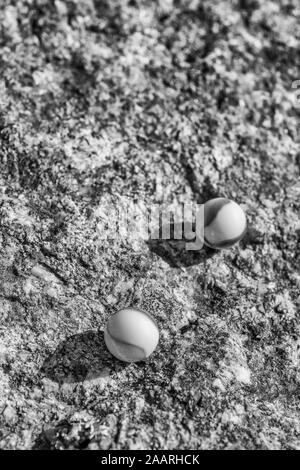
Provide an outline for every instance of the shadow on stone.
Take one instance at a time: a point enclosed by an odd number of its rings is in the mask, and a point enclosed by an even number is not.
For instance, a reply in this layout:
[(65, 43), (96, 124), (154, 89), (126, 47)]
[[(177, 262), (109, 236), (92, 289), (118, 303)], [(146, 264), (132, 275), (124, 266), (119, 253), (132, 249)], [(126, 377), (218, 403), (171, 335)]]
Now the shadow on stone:
[[(107, 350), (105, 345), (103, 332), (89, 330), (83, 333), (74, 335), (68, 338), (59, 345), (53, 354), (46, 358), (41, 369), (42, 373), (51, 380), (61, 384), (66, 383), (77, 383), (86, 380), (92, 380), (109, 375), (109, 370), (116, 367), (116, 361)], [(123, 369), (128, 364), (117, 361), (118, 365)]]
[[(164, 239), (159, 238), (155, 239), (148, 239), (147, 244), (150, 250), (162, 258), (172, 267), (187, 267), (202, 263), (216, 254), (216, 251), (208, 247), (204, 246), (199, 250), (186, 250), (186, 244), (191, 242), (191, 240), (183, 239), (178, 240), (174, 238), (174, 232), (182, 225), (177, 223), (178, 224), (170, 223), (170, 239)], [(163, 226), (160, 233), (165, 229), (167, 230), (167, 226)]]

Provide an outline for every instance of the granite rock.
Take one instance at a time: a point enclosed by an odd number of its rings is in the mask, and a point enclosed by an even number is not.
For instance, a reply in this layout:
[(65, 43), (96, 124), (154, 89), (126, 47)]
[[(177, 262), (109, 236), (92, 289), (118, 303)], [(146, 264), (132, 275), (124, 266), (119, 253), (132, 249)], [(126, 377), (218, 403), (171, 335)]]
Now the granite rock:
[[(0, 448), (7, 449), (300, 449), (299, 367), (300, 339), (299, 306), (299, 115), (299, 104), (292, 83), (300, 78), (300, 13), (298, 1), (188, 0), (161, 1), (101, 0), (2, 0), (0, 8), (0, 199)], [(177, 243), (166, 242), (160, 247), (143, 240), (137, 243), (129, 239), (102, 240), (97, 232), (97, 223), (109, 201), (142, 200), (150, 204), (171, 203), (174, 199), (201, 203), (217, 195), (235, 200), (245, 209), (249, 223), (248, 235), (237, 247), (221, 252), (186, 253)], [(159, 347), (147, 362), (127, 365), (115, 360), (104, 347), (103, 329), (111, 313), (129, 304), (150, 311), (162, 332)]]

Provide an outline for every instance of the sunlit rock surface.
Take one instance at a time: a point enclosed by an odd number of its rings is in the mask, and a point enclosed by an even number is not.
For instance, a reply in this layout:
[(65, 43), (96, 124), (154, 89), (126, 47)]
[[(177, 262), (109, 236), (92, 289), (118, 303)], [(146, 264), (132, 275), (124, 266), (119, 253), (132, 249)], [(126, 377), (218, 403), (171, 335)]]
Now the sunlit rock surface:
[[(1, 28), (0, 55), (0, 228), (0, 447), (6, 449), (300, 449), (299, 380), (300, 323), (299, 224), (299, 104), (293, 82), (300, 78), (300, 14), (298, 2), (256, 1), (122, 1), (2, 0), (0, 10)], [(182, 243), (174, 241), (133, 240), (129, 237), (103, 240), (97, 227), (111, 201), (117, 206), (122, 199), (149, 203), (202, 202), (219, 195), (237, 201), (247, 213), (250, 228), (243, 242), (229, 250), (218, 252), (186, 252)], [(126, 365), (113, 358), (104, 347), (103, 330), (109, 315), (129, 304), (149, 311), (160, 327), (160, 346), (146, 363)]]

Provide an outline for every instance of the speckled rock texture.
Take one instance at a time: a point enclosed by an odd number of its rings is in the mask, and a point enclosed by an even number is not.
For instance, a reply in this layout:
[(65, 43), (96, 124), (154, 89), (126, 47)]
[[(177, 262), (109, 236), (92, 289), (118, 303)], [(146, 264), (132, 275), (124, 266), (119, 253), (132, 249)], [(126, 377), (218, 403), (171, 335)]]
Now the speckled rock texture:
[[(2, 0), (0, 10), (0, 228), (0, 447), (8, 449), (300, 449), (300, 375), (299, 168), (299, 104), (292, 83), (300, 77), (300, 8), (298, 0), (181, 0), (142, 1), (126, 0)], [(127, 198), (151, 203), (202, 202), (217, 196), (229, 197), (242, 205), (248, 215), (249, 231), (240, 245), (226, 251), (187, 252), (175, 241), (133, 243), (129, 238), (102, 240), (97, 232), (97, 220), (106, 201)], [(161, 331), (160, 345), (146, 363), (126, 364), (114, 359), (105, 348), (102, 332), (109, 316), (118, 309), (131, 304), (151, 312)]]

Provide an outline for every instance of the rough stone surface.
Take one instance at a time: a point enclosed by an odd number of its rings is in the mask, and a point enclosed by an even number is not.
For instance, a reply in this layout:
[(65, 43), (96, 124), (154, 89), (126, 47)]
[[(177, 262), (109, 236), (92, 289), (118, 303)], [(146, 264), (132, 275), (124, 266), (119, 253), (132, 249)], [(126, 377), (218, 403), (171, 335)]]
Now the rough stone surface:
[[(300, 449), (299, 368), (300, 343), (299, 202), (299, 106), (292, 82), (300, 78), (300, 13), (298, 0), (137, 1), (131, 0), (2, 0), (0, 10), (0, 192), (0, 365), (0, 447), (8, 449)], [(176, 200), (202, 202), (216, 196), (232, 197), (248, 212), (249, 232), (241, 244), (225, 252), (186, 253), (175, 243), (133, 243), (128, 239), (99, 241), (96, 219), (109, 198), (142, 199), (154, 204)], [(106, 320), (115, 310), (130, 304), (150, 311), (162, 330), (159, 348), (146, 363), (126, 365), (112, 358), (103, 345), (103, 330)]]

